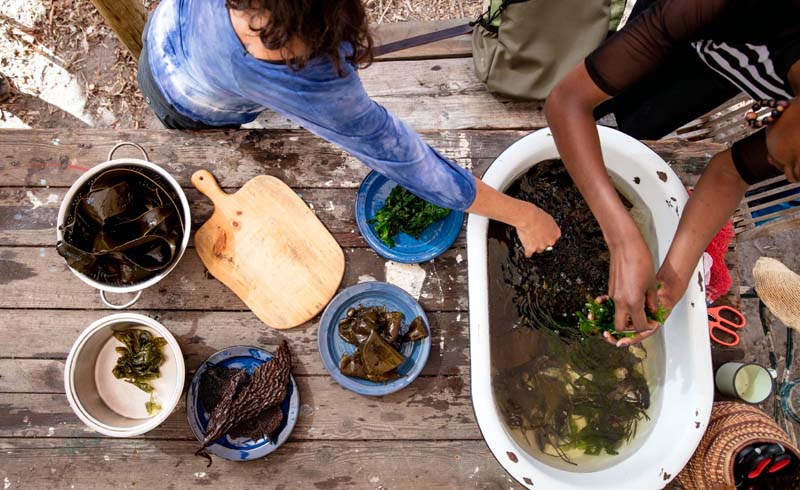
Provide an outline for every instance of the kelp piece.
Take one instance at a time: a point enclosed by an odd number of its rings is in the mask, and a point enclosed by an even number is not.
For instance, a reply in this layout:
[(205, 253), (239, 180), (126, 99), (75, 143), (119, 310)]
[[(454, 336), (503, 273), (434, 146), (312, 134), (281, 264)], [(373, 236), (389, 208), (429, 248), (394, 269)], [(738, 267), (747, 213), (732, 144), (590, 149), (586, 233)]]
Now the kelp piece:
[[(112, 370), (112, 374), (118, 379), (122, 379), (147, 393), (153, 393), (153, 387), (147, 382), (160, 376), (159, 366), (164, 362), (162, 347), (168, 343), (163, 337), (155, 337), (147, 330), (132, 328), (127, 329), (114, 331), (113, 336), (125, 346), (114, 349), (120, 355), (115, 366)], [(146, 405), (149, 413), (156, 404), (151, 395), (151, 400)]]
[(362, 352), (358, 347), (352, 355), (343, 355), (339, 364), (340, 370), (345, 376), (363, 379), (375, 382), (386, 382), (401, 376), (395, 369), (384, 373), (368, 373), (364, 364)]
[(155, 180), (142, 171), (129, 168), (114, 168), (101, 173), (84, 191), (80, 190), (63, 229), (63, 242), (57, 244), (57, 250), (72, 268), (94, 280), (110, 285), (130, 285), (147, 280), (170, 265), (174, 259), (185, 230), (180, 210), (169, 192)]
[(359, 304), (357, 308), (348, 308), (345, 317), (338, 324), (340, 338), (357, 347), (352, 355), (343, 355), (339, 363), (339, 369), (346, 376), (370, 380), (376, 382), (382, 382), (397, 378), (401, 375), (395, 369), (404, 362), (405, 358), (399, 351), (402, 343), (426, 338), (428, 334), (421, 317), (414, 318), (405, 335), (401, 335), (405, 318), (403, 312), (387, 311), (386, 306), (377, 306), (365, 307)]
[[(112, 249), (134, 240), (154, 233), (159, 236), (167, 236), (171, 229), (177, 228), (176, 212), (174, 208), (161, 206), (149, 209), (134, 219), (121, 220), (116, 223), (111, 223), (107, 221), (98, 237), (101, 243), (95, 242), (95, 252)], [(164, 226), (170, 224), (174, 226)]]
[(377, 332), (373, 331), (364, 343), (360, 346), (364, 368), (368, 377), (379, 377), (394, 370), (404, 362), (405, 358), (380, 335)]
[(395, 246), (394, 237), (400, 232), (404, 232), (415, 238), (419, 238), (424, 230), (432, 224), (443, 219), (449, 215), (451, 210), (439, 207), (420, 198), (411, 193), (401, 186), (397, 185), (391, 191), (382, 208), (378, 210), (369, 223), (372, 224), (379, 239), (391, 249)]
[(128, 182), (122, 181), (110, 186), (89, 191), (81, 201), (80, 207), (82, 211), (96, 223), (101, 225), (108, 219), (124, 213), (129, 210), (134, 199), (132, 190)]
[(424, 339), (428, 337), (428, 333), (424, 322), (422, 317), (417, 316), (412, 322), (409, 329), (403, 337), (403, 342), (411, 342), (420, 340)]
[(339, 365), (340, 371), (346, 376), (364, 379), (368, 379), (366, 371), (364, 367), (361, 350), (357, 348), (352, 355), (344, 354), (340, 360)]
[[(383, 316), (386, 324), (385, 332), (383, 336), (390, 343), (395, 343), (399, 337), (400, 331), (402, 327), (404, 316), (403, 312), (385, 312)], [(413, 329), (413, 322), (412, 327)]]
[(110, 250), (94, 253), (87, 252), (71, 245), (64, 241), (57, 242), (56, 248), (59, 254), (64, 257), (70, 267), (80, 271), (85, 270), (91, 271), (90, 277), (106, 284), (132, 284), (148, 279), (171, 263), (176, 249), (175, 241), (159, 236), (150, 235), (142, 237)]

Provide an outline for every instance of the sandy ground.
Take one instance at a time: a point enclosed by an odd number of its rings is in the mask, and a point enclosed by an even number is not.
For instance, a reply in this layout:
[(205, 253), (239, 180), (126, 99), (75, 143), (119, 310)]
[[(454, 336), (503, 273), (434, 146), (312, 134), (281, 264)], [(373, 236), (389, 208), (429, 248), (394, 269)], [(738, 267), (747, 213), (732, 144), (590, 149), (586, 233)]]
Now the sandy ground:
[[(119, 128), (160, 127), (139, 93), (135, 82), (136, 64), (125, 48), (106, 25), (89, 0), (0, 0), (0, 72), (11, 80), (14, 96), (0, 106), (0, 128), (104, 127)], [(471, 17), (477, 16), (481, 8), (481, 0), (366, 0), (372, 22), (379, 23)], [(153, 8), (158, 0), (143, 0), (147, 8)]]

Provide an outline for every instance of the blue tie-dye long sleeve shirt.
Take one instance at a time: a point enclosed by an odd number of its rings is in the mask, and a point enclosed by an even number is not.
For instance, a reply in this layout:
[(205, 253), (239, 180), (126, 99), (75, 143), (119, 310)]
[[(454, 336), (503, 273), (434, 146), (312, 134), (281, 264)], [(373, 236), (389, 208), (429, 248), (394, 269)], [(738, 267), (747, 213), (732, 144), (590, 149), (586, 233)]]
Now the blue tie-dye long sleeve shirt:
[(163, 0), (150, 18), (145, 36), (151, 72), (166, 99), (183, 115), (209, 125), (230, 125), (251, 122), (263, 111), (268, 109), (284, 115), (306, 129), (341, 147), (373, 169), (402, 185), (418, 196), (443, 207), (462, 210), (472, 205), (476, 191), (474, 178), (471, 174), (430, 147), (410, 127), (368, 97), (353, 66), (344, 63), (341, 77), (331, 60), (324, 58), (313, 59), (300, 71), (283, 64), (270, 63), (255, 58), (247, 52), (235, 33), (224, 0)]

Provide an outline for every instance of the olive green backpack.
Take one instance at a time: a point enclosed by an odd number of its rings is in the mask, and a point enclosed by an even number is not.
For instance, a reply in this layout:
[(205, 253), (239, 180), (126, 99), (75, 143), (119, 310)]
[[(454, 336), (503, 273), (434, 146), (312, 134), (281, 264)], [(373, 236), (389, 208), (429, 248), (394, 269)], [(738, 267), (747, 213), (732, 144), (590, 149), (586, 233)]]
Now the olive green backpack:
[(557, 82), (579, 63), (606, 38), (610, 27), (611, 0), (491, 0), (486, 11), (478, 20), (473, 31), (473, 59), (477, 77), (485, 83), (490, 91), (510, 97), (531, 100), (545, 99)]
[(544, 100), (556, 83), (603, 41), (610, 32), (616, 30), (626, 4), (625, 0), (486, 0), (487, 9), (476, 21), (441, 30), (422, 34), (376, 47), (373, 53), (377, 56), (469, 33), (473, 36), (473, 57), (476, 75), (485, 83), (490, 91), (513, 98), (532, 100)]

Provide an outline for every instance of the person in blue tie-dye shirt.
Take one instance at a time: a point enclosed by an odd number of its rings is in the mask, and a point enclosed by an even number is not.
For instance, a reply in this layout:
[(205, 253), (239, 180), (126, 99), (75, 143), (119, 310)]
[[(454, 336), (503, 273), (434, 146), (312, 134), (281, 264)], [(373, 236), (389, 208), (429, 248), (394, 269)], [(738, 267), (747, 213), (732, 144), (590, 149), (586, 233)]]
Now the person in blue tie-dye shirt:
[(231, 128), (250, 122), (267, 109), (280, 113), (315, 134), (339, 146), (369, 166), (420, 197), (440, 206), (480, 214), (515, 226), (527, 254), (544, 251), (558, 240), (561, 231), (551, 216), (533, 204), (517, 200), (496, 191), (429, 146), (411, 128), (368, 97), (355, 70), (371, 60), (372, 43), (362, 0), (163, 0), (151, 16), (144, 31), (138, 78), (141, 91), (161, 122), (170, 129)]

